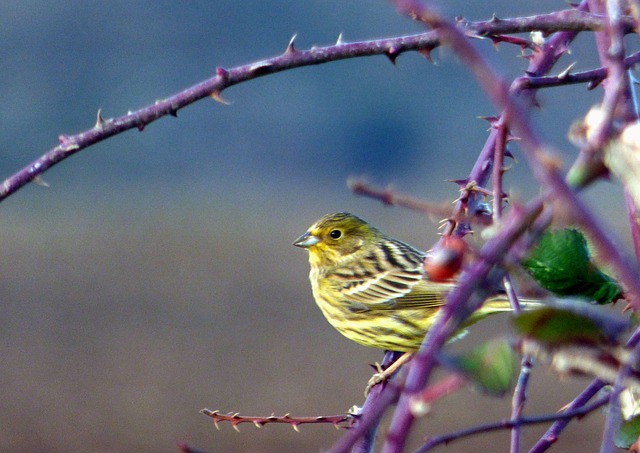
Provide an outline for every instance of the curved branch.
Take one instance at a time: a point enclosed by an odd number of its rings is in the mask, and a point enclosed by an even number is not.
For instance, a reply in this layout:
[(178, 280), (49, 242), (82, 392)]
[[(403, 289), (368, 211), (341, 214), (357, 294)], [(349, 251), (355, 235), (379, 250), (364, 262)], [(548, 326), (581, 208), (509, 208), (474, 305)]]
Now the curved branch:
[(505, 420), (473, 427), (456, 432), (431, 438), (420, 448), (416, 452), (423, 453), (431, 450), (438, 445), (447, 443), (469, 436), (477, 434), (534, 424), (546, 423), (559, 420), (569, 420), (575, 418), (580, 418), (593, 411), (607, 404), (611, 397), (608, 395), (589, 404), (576, 408), (557, 413), (539, 416), (523, 417), (517, 419)]
[[(141, 131), (149, 124), (168, 115), (177, 116), (177, 111), (208, 96), (221, 102), (220, 93), (231, 86), (270, 74), (300, 67), (325, 63), (343, 59), (376, 55), (385, 55), (393, 61), (402, 53), (410, 51), (421, 51), (426, 54), (441, 44), (436, 30), (420, 34), (360, 42), (344, 43), (339, 40), (335, 45), (300, 51), (295, 48), (293, 38), (282, 55), (229, 69), (218, 68), (215, 76), (151, 105), (115, 118), (104, 119), (99, 111), (95, 127), (74, 135), (59, 135), (60, 144), (52, 149), (5, 180), (0, 188), (0, 202), (56, 164), (87, 147), (130, 129), (136, 128)], [(602, 29), (606, 24), (603, 18), (571, 9), (549, 14), (509, 19), (493, 19), (488, 21), (470, 22), (460, 19), (457, 26), (468, 36), (479, 37), (536, 31), (550, 33), (561, 30), (580, 31), (594, 31)], [(625, 16), (622, 21), (624, 33), (632, 32), (633, 20)]]

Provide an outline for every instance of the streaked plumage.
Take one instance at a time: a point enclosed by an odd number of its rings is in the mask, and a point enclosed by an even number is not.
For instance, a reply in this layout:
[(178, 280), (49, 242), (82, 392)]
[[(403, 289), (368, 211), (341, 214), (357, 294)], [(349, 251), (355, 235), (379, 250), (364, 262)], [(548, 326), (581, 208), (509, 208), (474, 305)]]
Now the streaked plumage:
[[(411, 352), (417, 350), (454, 283), (431, 282), (426, 278), (423, 263), (426, 254), (405, 243), (390, 237), (356, 216), (346, 213), (335, 213), (324, 216), (311, 226), (308, 231), (295, 241), (294, 245), (305, 248), (309, 251), (310, 279), (314, 298), (327, 320), (339, 331), (348, 338), (366, 346), (389, 350)], [(500, 295), (490, 300), (469, 320), (469, 324), (493, 313), (512, 310), (508, 300)]]

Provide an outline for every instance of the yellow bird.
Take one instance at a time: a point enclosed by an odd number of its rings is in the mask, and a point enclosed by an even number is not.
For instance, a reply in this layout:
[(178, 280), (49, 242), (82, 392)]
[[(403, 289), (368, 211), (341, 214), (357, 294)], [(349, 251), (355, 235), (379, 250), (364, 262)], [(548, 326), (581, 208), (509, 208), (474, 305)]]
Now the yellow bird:
[[(381, 349), (411, 353), (419, 348), (426, 333), (433, 324), (439, 309), (456, 282), (433, 282), (425, 275), (424, 264), (426, 253), (387, 235), (358, 217), (348, 213), (333, 213), (322, 217), (292, 244), (309, 250), (310, 272), (309, 276), (315, 301), (330, 324), (346, 337), (362, 345)], [(471, 324), (493, 313), (513, 310), (505, 295), (497, 295), (487, 300), (479, 310), (474, 313), (465, 325)], [(411, 356), (406, 353), (402, 363)]]

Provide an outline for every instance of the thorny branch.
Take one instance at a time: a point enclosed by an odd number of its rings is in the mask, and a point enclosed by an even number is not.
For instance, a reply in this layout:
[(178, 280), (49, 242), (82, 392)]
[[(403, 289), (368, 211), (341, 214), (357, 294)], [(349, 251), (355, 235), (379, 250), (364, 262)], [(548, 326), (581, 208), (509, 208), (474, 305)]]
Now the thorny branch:
[(255, 427), (260, 428), (267, 424), (289, 424), (294, 430), (299, 431), (298, 426), (305, 424), (317, 424), (322, 423), (327, 424), (331, 424), (337, 428), (342, 428), (347, 427), (353, 422), (353, 415), (342, 415), (307, 417), (293, 417), (288, 414), (281, 416), (272, 415), (267, 417), (257, 416), (241, 416), (237, 413), (221, 414), (216, 410), (203, 409), (199, 412), (210, 417), (211, 417), (216, 428), (219, 429), (219, 422), (229, 422), (235, 430), (239, 431), (238, 425), (245, 423), (253, 424)]
[[(368, 41), (345, 43), (340, 38), (335, 45), (301, 50), (295, 49), (295, 36), (287, 46), (284, 53), (278, 56), (229, 69), (219, 67), (214, 77), (192, 86), (174, 95), (158, 100), (154, 104), (115, 118), (104, 118), (99, 110), (94, 127), (77, 134), (58, 136), (61, 143), (5, 180), (0, 188), (0, 201), (42, 175), (48, 169), (74, 154), (88, 147), (120, 133), (136, 128), (141, 131), (149, 124), (167, 115), (176, 117), (179, 110), (199, 100), (209, 97), (224, 103), (220, 93), (231, 86), (270, 74), (305, 66), (321, 64), (344, 59), (385, 54), (393, 63), (400, 54), (410, 51), (419, 51), (426, 54), (441, 44), (436, 32), (427, 32), (421, 34)], [(563, 30), (582, 31), (603, 29), (607, 24), (603, 18), (571, 9), (550, 14), (510, 19), (493, 19), (488, 21), (472, 22), (460, 19), (457, 26), (468, 36), (479, 37), (536, 31), (551, 33)], [(633, 31), (634, 21), (629, 17), (622, 17), (622, 23), (625, 34)]]
[(437, 446), (443, 444), (447, 444), (453, 441), (472, 435), (510, 428), (520, 427), (528, 425), (546, 423), (558, 420), (570, 420), (576, 418), (580, 418), (606, 405), (610, 399), (609, 395), (598, 399), (589, 404), (570, 410), (565, 411), (561, 413), (557, 413), (539, 416), (523, 417), (495, 422), (483, 425), (476, 426), (463, 430), (431, 438), (420, 448), (415, 453), (424, 453), (431, 450)]

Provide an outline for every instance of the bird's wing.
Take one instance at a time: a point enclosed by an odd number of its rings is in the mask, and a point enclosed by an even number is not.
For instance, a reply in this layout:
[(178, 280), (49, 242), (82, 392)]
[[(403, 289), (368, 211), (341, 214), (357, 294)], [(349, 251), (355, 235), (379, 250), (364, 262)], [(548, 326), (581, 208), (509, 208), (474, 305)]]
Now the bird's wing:
[(454, 283), (435, 283), (426, 279), (423, 267), (424, 253), (403, 242), (387, 237), (378, 247), (372, 250), (369, 255), (360, 261), (358, 266), (352, 266), (349, 272), (339, 276), (344, 280), (340, 290), (350, 304), (350, 311), (362, 311), (437, 308), (443, 304), (447, 293), (453, 288)]
[(437, 308), (443, 304), (448, 293), (453, 287), (455, 283), (434, 283), (426, 279), (420, 270), (395, 270), (383, 272), (373, 278), (353, 280), (343, 289), (345, 297), (352, 305), (352, 310), (359, 311), (384, 310), (415, 309)]

